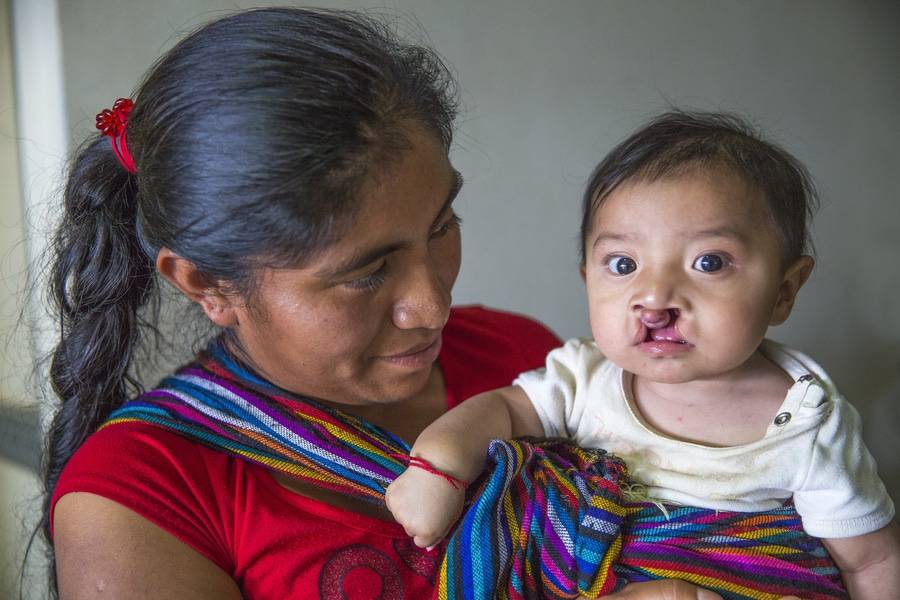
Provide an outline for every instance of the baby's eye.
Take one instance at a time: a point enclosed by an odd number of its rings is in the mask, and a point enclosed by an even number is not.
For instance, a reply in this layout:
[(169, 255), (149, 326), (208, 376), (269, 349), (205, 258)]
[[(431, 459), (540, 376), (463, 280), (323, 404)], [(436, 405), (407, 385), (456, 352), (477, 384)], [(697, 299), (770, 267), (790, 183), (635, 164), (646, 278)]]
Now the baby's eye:
[(696, 270), (707, 273), (717, 272), (724, 268), (728, 262), (726, 258), (717, 254), (706, 254), (697, 258), (694, 262), (692, 266)]
[(613, 256), (608, 258), (606, 263), (609, 270), (615, 275), (626, 275), (636, 270), (636, 262), (628, 256)]

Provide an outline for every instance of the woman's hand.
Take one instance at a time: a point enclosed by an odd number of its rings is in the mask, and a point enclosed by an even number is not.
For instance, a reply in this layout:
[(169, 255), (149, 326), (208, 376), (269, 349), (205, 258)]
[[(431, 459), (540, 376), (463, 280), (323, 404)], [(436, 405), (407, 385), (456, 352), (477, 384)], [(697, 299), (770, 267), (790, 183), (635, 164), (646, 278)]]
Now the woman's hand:
[[(649, 582), (629, 584), (622, 591), (603, 597), (612, 600), (721, 600), (721, 596), (711, 591), (696, 586), (687, 582), (678, 580), (660, 580)], [(785, 596), (780, 600), (801, 600), (794, 596)], [(588, 600), (583, 595), (577, 600)]]
[(443, 539), (461, 514), (465, 497), (465, 489), (458, 489), (439, 476), (418, 468), (409, 468), (389, 485), (385, 493), (386, 503), (394, 518), (419, 547), (430, 548)]
[(722, 600), (720, 595), (686, 582), (678, 580), (660, 580), (650, 582), (629, 584), (621, 591), (604, 597), (612, 600)]

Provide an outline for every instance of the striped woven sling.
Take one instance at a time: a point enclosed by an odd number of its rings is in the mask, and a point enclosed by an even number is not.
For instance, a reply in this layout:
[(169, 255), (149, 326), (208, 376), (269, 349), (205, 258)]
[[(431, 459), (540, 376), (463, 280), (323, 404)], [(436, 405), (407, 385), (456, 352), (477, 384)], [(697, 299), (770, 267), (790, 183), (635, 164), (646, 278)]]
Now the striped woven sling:
[[(582, 449), (562, 440), (518, 440), (491, 444), (486, 473), (471, 487), (466, 513), (452, 535), (440, 569), (435, 597), (442, 599), (556, 599), (604, 595), (632, 582), (666, 578), (684, 579), (717, 592), (726, 598), (773, 598), (792, 593), (808, 598), (847, 598), (837, 570), (819, 541), (805, 534), (792, 507), (757, 513), (738, 513), (670, 506), (666, 516), (656, 505), (626, 503), (621, 490), (628, 480), (623, 462), (601, 450)], [(193, 362), (155, 388), (115, 411), (103, 427), (137, 421), (158, 425), (209, 446), (322, 487), (381, 504), (385, 487), (406, 468), (397, 455), (409, 454), (409, 446), (400, 438), (363, 420), (273, 386), (234, 360), (217, 340)]]

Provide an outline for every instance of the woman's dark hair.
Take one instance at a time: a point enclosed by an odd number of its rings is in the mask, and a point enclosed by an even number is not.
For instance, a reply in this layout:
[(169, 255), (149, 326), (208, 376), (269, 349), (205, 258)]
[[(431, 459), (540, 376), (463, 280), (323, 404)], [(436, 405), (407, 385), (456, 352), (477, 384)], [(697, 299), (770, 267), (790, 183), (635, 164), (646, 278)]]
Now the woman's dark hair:
[(252, 292), (255, 272), (263, 266), (297, 266), (334, 241), (349, 223), (359, 203), (360, 188), (406, 150), (409, 124), (427, 129), (449, 149), (456, 109), (455, 85), (451, 74), (433, 50), (399, 41), (382, 21), (352, 12), (277, 8), (241, 12), (203, 26), (171, 49), (155, 64), (136, 93), (128, 125), (128, 146), (137, 164), (137, 175), (130, 175), (117, 161), (107, 137), (93, 136), (74, 157), (64, 194), (65, 215), (54, 240), (51, 295), (58, 311), (61, 338), (51, 357), (50, 380), (61, 402), (50, 427), (44, 471), (45, 498), (42, 528), (49, 541), (49, 502), (61, 470), (76, 451), (118, 405), (141, 390), (131, 363), (143, 331), (140, 313), (157, 291), (154, 258), (162, 246), (189, 260), (212, 281), (223, 281), (242, 293)]
[(736, 175), (761, 190), (767, 201), (770, 218), (782, 245), (782, 264), (787, 265), (811, 248), (807, 224), (818, 205), (817, 196), (809, 173), (799, 161), (779, 146), (764, 140), (754, 128), (738, 116), (724, 113), (673, 111), (658, 115), (610, 151), (592, 173), (583, 198), (583, 212), (581, 230), (581, 264), (586, 263), (585, 247), (598, 206), (619, 186), (632, 181), (655, 181), (696, 170), (723, 170)]

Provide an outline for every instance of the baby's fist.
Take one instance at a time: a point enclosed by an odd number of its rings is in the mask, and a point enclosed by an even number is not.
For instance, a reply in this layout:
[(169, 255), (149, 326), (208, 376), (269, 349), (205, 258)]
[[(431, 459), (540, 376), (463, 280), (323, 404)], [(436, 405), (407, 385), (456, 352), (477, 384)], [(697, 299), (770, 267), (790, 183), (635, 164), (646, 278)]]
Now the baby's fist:
[(444, 538), (461, 513), (465, 497), (463, 489), (457, 489), (444, 479), (439, 476), (417, 468), (409, 468), (389, 485), (385, 493), (386, 504), (395, 519), (413, 539), (416, 545), (423, 548), (430, 548)]

